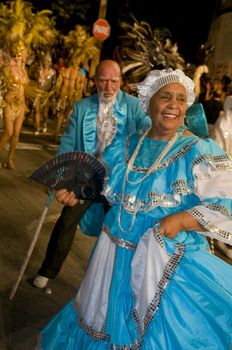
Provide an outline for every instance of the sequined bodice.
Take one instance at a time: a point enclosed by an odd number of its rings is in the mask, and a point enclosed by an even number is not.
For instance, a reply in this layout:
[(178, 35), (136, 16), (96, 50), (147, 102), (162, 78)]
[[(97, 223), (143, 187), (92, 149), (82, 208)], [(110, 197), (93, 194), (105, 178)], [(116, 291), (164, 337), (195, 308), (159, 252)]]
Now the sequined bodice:
[(40, 70), (39, 75), (39, 83), (41, 88), (46, 91), (50, 91), (52, 89), (54, 82), (55, 74), (56, 74), (54, 70), (52, 69), (51, 69), (46, 73), (42, 70)]

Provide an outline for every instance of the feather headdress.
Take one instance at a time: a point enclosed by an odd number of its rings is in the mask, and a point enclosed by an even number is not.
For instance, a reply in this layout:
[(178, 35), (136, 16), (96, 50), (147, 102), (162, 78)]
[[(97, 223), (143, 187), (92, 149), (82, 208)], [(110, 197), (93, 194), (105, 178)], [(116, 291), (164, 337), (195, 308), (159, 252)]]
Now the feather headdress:
[(52, 13), (51, 11), (47, 10), (40, 11), (36, 13), (33, 12), (32, 4), (29, 2), (21, 0), (15, 0), (10, 2), (6, 5), (0, 4), (0, 43), (6, 43), (9, 49), (16, 47), (21, 41), (29, 52), (31, 50), (45, 50), (53, 46), (55, 42), (57, 34), (54, 24), (54, 20), (50, 17)]
[(80, 25), (76, 25), (74, 30), (72, 30), (67, 34), (69, 35), (63, 36), (63, 38), (64, 46), (67, 51), (67, 54), (70, 60), (74, 60), (76, 59), (80, 62), (85, 63), (99, 55), (99, 49), (97, 43), (97, 42), (94, 37), (90, 35), (86, 27)]
[(100, 49), (99, 44), (95, 37), (90, 35), (86, 27), (80, 25), (76, 25), (74, 29), (70, 31), (67, 35), (62, 37), (63, 45), (66, 51), (65, 56), (69, 58), (70, 65), (79, 66), (81, 64), (85, 65), (89, 65), (89, 76), (91, 77), (94, 75), (97, 63), (98, 63), (100, 54)]
[(115, 55), (121, 66), (123, 75), (130, 78), (129, 80), (134, 83), (141, 81), (153, 69), (161, 69), (166, 68), (183, 69), (185, 64), (184, 60), (178, 52), (177, 44), (172, 44), (171, 38), (171, 34), (168, 29), (158, 29), (152, 30), (149, 24), (143, 20), (139, 23), (136, 19), (133, 25), (124, 22), (120, 25), (126, 33), (120, 37), (121, 45), (116, 48)]

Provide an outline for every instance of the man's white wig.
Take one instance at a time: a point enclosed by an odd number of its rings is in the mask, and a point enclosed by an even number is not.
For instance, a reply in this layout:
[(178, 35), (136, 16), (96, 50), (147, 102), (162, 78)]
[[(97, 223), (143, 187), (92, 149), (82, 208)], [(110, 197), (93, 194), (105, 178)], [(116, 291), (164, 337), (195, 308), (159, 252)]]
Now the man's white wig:
[(153, 70), (149, 72), (147, 76), (142, 82), (137, 84), (138, 97), (144, 111), (147, 112), (148, 110), (150, 100), (153, 95), (162, 87), (170, 83), (179, 83), (186, 88), (187, 96), (187, 104), (189, 108), (195, 101), (194, 86), (195, 87), (193, 80), (187, 76), (185, 74), (182, 70), (178, 69), (174, 70), (171, 68), (160, 70)]

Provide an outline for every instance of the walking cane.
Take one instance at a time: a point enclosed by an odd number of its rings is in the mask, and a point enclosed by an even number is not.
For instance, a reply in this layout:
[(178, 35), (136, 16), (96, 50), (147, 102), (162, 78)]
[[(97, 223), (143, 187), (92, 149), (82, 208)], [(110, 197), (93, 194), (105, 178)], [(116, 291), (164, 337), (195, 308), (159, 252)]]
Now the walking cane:
[(18, 278), (16, 282), (13, 286), (11, 292), (9, 296), (9, 300), (12, 300), (17, 290), (25, 271), (28, 264), (33, 251), (37, 240), (38, 238), (43, 224), (48, 210), (48, 208), (52, 201), (54, 197), (55, 192), (53, 190), (49, 195), (46, 201), (46, 203), (44, 209), (40, 218), (35, 232), (29, 248), (27, 252), (21, 267)]

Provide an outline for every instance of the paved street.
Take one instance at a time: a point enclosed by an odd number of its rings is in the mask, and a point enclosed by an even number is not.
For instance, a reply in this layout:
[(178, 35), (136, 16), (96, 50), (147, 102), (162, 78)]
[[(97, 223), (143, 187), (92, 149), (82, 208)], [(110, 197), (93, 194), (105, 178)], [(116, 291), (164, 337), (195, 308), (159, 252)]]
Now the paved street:
[(56, 279), (48, 283), (53, 293), (49, 295), (31, 285), (31, 280), (35, 275), (43, 259), (52, 228), (61, 210), (61, 205), (55, 200), (51, 203), (43, 226), (34, 250), (24, 276), (14, 297), (10, 302), (9, 297), (10, 292), (17, 279), (19, 271), (36, 229), (38, 222), (43, 210), (47, 196), (43, 187), (31, 182), (27, 178), (36, 168), (55, 154), (56, 147), (51, 142), (51, 134), (34, 136), (30, 128), (23, 128), (20, 144), (16, 152), (15, 161), (16, 170), (12, 171), (5, 169), (0, 170), (0, 230), (1, 234), (0, 245), (0, 296), (0, 350), (33, 350), (39, 331), (49, 320), (70, 298), (74, 297), (84, 272), (88, 257), (95, 240), (87, 237), (78, 232), (70, 253), (63, 266), (61, 272)]
[[(17, 279), (19, 271), (37, 226), (38, 220), (42, 213), (47, 197), (44, 188), (28, 180), (28, 176), (39, 166), (55, 154), (56, 147), (51, 141), (52, 137), (51, 130), (54, 125), (54, 121), (50, 121), (49, 132), (45, 135), (34, 136), (30, 127), (24, 127), (15, 158), (16, 171), (12, 171), (5, 169), (0, 170), (0, 230), (1, 234), (0, 245), (0, 296), (0, 350), (32, 350), (35, 345), (39, 331), (49, 320), (70, 298), (74, 297), (84, 272), (89, 254), (94, 243), (95, 239), (84, 236), (81, 232), (78, 232), (71, 250), (60, 273), (56, 279), (49, 282), (49, 286), (52, 290), (51, 296), (32, 286), (31, 282), (44, 256), (47, 243), (53, 226), (61, 210), (61, 206), (55, 199), (50, 205), (47, 216), (24, 276), (13, 299), (9, 300), (10, 291)], [(216, 252), (221, 257), (223, 256)]]

